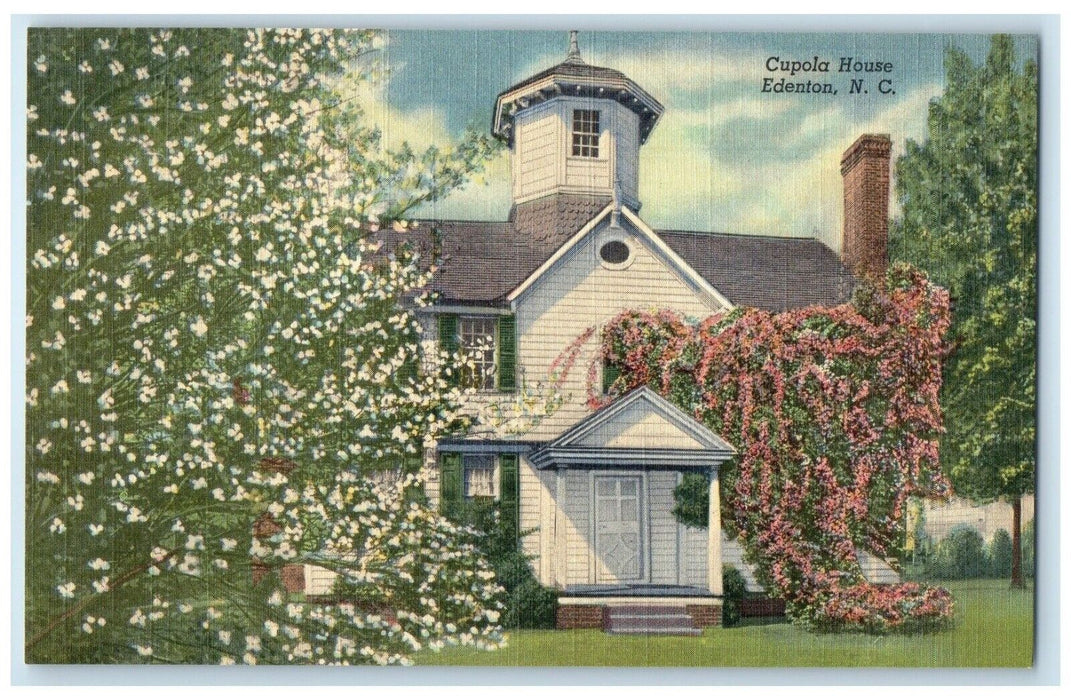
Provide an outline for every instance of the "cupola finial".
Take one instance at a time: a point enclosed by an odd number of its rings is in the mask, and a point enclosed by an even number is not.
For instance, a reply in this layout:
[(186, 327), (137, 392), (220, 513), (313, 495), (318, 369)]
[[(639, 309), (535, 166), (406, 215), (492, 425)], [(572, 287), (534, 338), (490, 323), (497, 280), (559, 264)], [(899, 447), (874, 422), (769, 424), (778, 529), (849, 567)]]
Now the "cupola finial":
[(566, 60), (570, 62), (583, 62), (578, 45), (578, 30), (570, 30), (570, 45)]

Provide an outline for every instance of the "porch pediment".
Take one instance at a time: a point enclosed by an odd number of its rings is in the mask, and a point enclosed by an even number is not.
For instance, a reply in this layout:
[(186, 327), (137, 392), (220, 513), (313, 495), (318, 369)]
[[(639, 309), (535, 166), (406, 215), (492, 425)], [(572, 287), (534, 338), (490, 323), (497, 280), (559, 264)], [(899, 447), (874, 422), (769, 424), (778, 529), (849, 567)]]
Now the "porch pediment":
[(642, 386), (592, 414), (530, 456), (531, 462), (540, 468), (555, 466), (575, 466), (599, 464), (636, 467), (715, 468), (735, 451), (726, 441), (648, 388)]

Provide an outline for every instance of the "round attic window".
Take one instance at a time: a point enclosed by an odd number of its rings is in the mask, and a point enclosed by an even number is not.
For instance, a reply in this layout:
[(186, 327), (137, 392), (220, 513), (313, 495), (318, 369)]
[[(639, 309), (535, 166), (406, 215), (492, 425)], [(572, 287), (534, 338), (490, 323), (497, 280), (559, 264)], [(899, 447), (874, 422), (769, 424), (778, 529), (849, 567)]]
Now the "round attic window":
[(629, 260), (631, 253), (629, 247), (624, 241), (618, 240), (610, 240), (602, 245), (599, 252), (600, 257), (604, 262), (611, 266), (622, 266)]

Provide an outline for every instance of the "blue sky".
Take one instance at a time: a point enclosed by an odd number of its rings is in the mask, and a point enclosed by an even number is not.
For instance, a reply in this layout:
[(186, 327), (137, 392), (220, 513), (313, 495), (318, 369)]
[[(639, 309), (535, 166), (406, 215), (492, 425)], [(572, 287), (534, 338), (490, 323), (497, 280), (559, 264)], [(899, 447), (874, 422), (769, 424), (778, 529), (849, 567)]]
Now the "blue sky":
[[(840, 153), (861, 133), (889, 133), (893, 139), (895, 159), (907, 138), (921, 140), (925, 134), (927, 102), (943, 92), (945, 47), (956, 45), (978, 62), (984, 59), (989, 41), (986, 35), (888, 34), (810, 34), (589, 32), (580, 32), (581, 53), (587, 62), (621, 70), (664, 104), (665, 113), (641, 152), (640, 177), (641, 216), (654, 227), (738, 233), (818, 237), (835, 246), (841, 223)], [(408, 140), (415, 145), (450, 143), (468, 127), (489, 131), (495, 95), (520, 80), (563, 59), (567, 48), (566, 31), (390, 31), (381, 55), (390, 67), (389, 77), (364, 94), (370, 117), (380, 125), (388, 142)], [(504, 220), (510, 206), (508, 153), (504, 148), (489, 165), (485, 177), (420, 213), (429, 217)], [(867, 94), (848, 95), (848, 76), (835, 72), (841, 56), (892, 63), (892, 94), (878, 95), (874, 76)], [(790, 95), (761, 92), (764, 77), (834, 82), (839, 95)], [(829, 59), (832, 72), (790, 75), (767, 71), (766, 60), (775, 56), (788, 60)], [(1037, 45), (1033, 37), (1015, 38), (1021, 57), (1036, 57)]]

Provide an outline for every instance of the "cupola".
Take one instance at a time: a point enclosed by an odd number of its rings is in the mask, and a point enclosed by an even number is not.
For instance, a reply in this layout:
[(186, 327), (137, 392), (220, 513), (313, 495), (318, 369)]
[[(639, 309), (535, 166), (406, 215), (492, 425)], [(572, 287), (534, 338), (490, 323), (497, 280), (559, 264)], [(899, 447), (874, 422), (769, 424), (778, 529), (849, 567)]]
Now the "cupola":
[(665, 109), (659, 102), (620, 71), (586, 63), (581, 55), (575, 30), (570, 35), (568, 54), (564, 61), (516, 84), (498, 95), (493, 116), (493, 135), (510, 145), (512, 160), (512, 197), (514, 206), (552, 195), (569, 195), (608, 201), (617, 195), (622, 203), (635, 210), (639, 208), (638, 191), (638, 152)]

